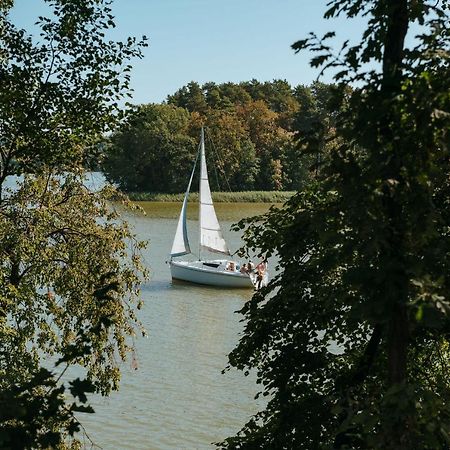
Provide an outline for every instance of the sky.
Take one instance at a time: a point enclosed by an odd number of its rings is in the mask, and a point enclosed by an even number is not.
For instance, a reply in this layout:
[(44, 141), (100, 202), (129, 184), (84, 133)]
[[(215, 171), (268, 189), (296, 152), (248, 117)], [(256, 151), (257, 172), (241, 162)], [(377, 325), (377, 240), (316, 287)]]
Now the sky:
[[(138, 36), (146, 35), (149, 39), (149, 47), (144, 50), (144, 59), (133, 61), (132, 86), (134, 90), (132, 103), (138, 104), (162, 101), (192, 80), (202, 84), (209, 81), (218, 83), (247, 81), (253, 79), (260, 81), (270, 81), (274, 79), (285, 79), (292, 85), (309, 84), (317, 78), (319, 70), (310, 68), (308, 62), (312, 55), (305, 52), (296, 55), (290, 46), (296, 41), (306, 37), (311, 30), (320, 35), (332, 30), (337, 32), (336, 46), (347, 38), (357, 43), (364, 30), (364, 22), (360, 19), (322, 19), (328, 0), (114, 0), (112, 6), (117, 26), (113, 33), (113, 39), (122, 40), (129, 36)], [(45, 12), (42, 0), (16, 0), (11, 16), (18, 25), (30, 30), (37, 17)], [(326, 77), (321, 81), (332, 81)]]

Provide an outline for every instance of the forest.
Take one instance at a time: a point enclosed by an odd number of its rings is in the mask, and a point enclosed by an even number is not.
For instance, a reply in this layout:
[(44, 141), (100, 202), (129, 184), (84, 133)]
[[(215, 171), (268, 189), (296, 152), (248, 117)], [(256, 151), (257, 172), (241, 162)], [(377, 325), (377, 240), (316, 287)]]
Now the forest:
[[(179, 193), (184, 191), (196, 155), (200, 128), (205, 125), (211, 186), (214, 191), (291, 191), (301, 189), (316, 172), (318, 162), (327, 150), (327, 136), (333, 126), (334, 107), (330, 101), (336, 86), (319, 82), (293, 87), (285, 80), (262, 82), (252, 80), (248, 82), (216, 84), (212, 82), (201, 85), (193, 81), (168, 97), (164, 104), (148, 104), (135, 107), (129, 120), (105, 145), (105, 157), (102, 168), (108, 179), (125, 192), (146, 192)], [(301, 140), (314, 135), (318, 145), (312, 154), (302, 151)]]

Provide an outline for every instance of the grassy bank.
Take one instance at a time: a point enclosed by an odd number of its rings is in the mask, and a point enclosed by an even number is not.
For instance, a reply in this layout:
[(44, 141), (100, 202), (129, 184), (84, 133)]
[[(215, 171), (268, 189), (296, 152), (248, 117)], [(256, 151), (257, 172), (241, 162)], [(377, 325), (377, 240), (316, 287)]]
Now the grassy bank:
[[(263, 203), (282, 203), (289, 199), (294, 193), (293, 191), (247, 191), (245, 192), (213, 192), (212, 197), (214, 202), (233, 203), (240, 202)], [(129, 193), (128, 195), (131, 200), (138, 201), (172, 202), (183, 202), (184, 194), (139, 193)], [(189, 198), (193, 201), (198, 200), (198, 193), (191, 193)]]

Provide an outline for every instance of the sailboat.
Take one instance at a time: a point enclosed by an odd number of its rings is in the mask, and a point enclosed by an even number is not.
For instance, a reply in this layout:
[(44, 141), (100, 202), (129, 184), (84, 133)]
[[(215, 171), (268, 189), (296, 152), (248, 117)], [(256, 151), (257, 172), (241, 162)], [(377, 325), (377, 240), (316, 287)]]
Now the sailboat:
[[(203, 249), (230, 257), (230, 252), (221, 230), (214, 208), (209, 184), (205, 152), (204, 131), (202, 127), (201, 132), (199, 148), (184, 198), (172, 247), (169, 262), (172, 278), (199, 284), (232, 288), (255, 288), (267, 283), (267, 271), (264, 271), (263, 277), (253, 270), (240, 271), (240, 264), (228, 258), (224, 259), (202, 259), (201, 254)], [(174, 260), (174, 258), (192, 254), (188, 238), (186, 218), (187, 202), (198, 160), (200, 160), (199, 213), (199, 241), (198, 260)]]

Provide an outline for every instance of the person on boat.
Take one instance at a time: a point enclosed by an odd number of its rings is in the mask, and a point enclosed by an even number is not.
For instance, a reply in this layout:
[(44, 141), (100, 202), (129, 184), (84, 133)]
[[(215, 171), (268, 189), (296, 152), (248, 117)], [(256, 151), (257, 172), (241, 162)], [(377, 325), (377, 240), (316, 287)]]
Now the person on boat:
[(240, 272), (244, 274), (248, 274), (248, 270), (247, 265), (245, 262), (240, 269)]
[(261, 272), (257, 271), (256, 280), (256, 287), (258, 290), (262, 287), (263, 279), (263, 274)]
[(256, 281), (257, 289), (260, 289), (262, 286), (264, 277), (267, 267), (267, 261), (268, 260), (264, 259), (256, 266)]
[(235, 270), (235, 263), (232, 261), (230, 261), (227, 266), (227, 270), (234, 272)]
[(248, 270), (248, 273), (252, 273), (254, 270), (254, 264), (250, 261), (247, 266)]
[(261, 273), (264, 274), (267, 268), (267, 261), (268, 260), (264, 259), (256, 266), (256, 271)]

